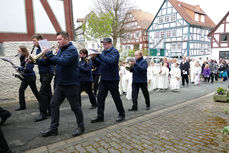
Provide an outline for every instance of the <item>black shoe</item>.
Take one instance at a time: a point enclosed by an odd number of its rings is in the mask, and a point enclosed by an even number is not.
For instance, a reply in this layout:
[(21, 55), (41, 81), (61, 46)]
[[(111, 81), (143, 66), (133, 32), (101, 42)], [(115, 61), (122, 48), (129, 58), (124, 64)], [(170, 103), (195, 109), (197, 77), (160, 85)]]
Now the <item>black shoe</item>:
[(42, 131), (40, 132), (42, 137), (56, 136), (58, 135), (58, 131), (56, 130), (48, 130), (46, 131)]
[(125, 116), (118, 116), (118, 119), (117, 117), (116, 122), (120, 122), (124, 120), (125, 120)]
[(96, 117), (96, 118), (91, 120), (91, 123), (104, 122), (104, 118)]
[(39, 115), (37, 118), (36, 117), (34, 121), (36, 122), (39, 122), (44, 120), (48, 118), (47, 117), (46, 115)]
[(75, 132), (72, 136), (75, 137), (80, 135), (84, 133), (85, 132), (85, 128), (83, 127), (78, 127)]
[(0, 125), (3, 125), (6, 121), (11, 115), (11, 113), (8, 113), (10, 114), (6, 114), (8, 115), (1, 118), (1, 122)]
[(128, 109), (128, 111), (138, 111), (138, 109), (136, 108), (132, 108)]
[(19, 111), (27, 109), (25, 107), (21, 107), (17, 109), (15, 109), (15, 111)]
[(147, 105), (146, 110), (150, 110), (150, 106), (148, 106)]
[(88, 109), (93, 109), (97, 108), (97, 105), (93, 105), (95, 106), (92, 106)]

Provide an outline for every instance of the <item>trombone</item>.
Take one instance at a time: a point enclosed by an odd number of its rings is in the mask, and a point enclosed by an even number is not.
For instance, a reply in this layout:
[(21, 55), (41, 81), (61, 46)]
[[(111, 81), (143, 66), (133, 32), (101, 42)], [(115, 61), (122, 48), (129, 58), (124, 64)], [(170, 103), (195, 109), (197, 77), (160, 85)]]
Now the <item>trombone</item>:
[[(44, 56), (42, 53), (43, 52), (40, 53), (35, 56), (31, 56), (30, 54), (29, 59), (32, 63), (36, 63), (36, 61)], [(55, 56), (57, 53), (58, 52), (53, 50), (56, 49), (58, 47), (59, 49), (59, 44), (53, 46), (48, 50), (52, 51), (52, 52)]]

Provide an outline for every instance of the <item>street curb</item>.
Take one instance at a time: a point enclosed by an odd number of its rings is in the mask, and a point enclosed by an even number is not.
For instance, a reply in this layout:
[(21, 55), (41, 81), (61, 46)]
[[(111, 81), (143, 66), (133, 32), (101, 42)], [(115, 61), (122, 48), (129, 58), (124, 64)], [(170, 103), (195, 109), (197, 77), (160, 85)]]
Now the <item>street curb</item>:
[(165, 112), (170, 112), (175, 110), (180, 109), (188, 105), (198, 103), (196, 102), (201, 102), (201, 99), (207, 98), (214, 95), (215, 92), (213, 92), (195, 99), (189, 100), (180, 104), (159, 110), (142, 116), (138, 117), (134, 119), (128, 120), (121, 123), (118, 123), (114, 125), (91, 132), (90, 132), (74, 138), (72, 138), (62, 141), (52, 144), (45, 146), (44, 146), (30, 150), (24, 152), (27, 153), (49, 153), (57, 151), (62, 148), (69, 147), (67, 146), (75, 145), (80, 141), (84, 139), (92, 137), (99, 134), (105, 133), (112, 130), (126, 126), (130, 125), (137, 122), (143, 122), (151, 118), (159, 115)]

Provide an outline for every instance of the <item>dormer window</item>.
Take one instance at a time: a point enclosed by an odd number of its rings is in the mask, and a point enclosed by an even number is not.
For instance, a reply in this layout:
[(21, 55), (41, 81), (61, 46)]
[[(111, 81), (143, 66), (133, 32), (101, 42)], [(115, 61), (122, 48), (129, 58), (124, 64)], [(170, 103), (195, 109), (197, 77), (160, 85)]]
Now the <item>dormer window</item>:
[(201, 22), (203, 22), (204, 24), (205, 20), (205, 16), (203, 15), (201, 15)]
[(199, 14), (197, 13), (195, 13), (195, 20), (198, 21), (199, 21)]

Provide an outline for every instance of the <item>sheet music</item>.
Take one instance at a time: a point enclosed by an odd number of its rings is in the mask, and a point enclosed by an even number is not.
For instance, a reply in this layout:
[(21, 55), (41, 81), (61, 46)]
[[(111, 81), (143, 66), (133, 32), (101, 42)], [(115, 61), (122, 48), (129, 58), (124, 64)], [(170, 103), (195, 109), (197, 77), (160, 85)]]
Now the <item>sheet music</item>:
[(46, 49), (50, 49), (50, 46), (48, 41), (46, 40), (48, 39), (44, 39), (39, 41), (38, 42), (41, 49), (42, 50)]

